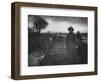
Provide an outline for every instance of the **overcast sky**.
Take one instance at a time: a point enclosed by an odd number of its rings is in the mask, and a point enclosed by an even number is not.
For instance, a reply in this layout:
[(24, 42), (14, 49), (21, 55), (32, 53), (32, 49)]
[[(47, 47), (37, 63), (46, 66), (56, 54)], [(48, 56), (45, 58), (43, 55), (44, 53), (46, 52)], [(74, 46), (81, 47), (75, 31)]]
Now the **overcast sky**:
[[(74, 28), (74, 32), (77, 32), (78, 30), (82, 33), (86, 33), (88, 30), (88, 19), (87, 18), (79, 17), (68, 17), (54, 16), (40, 16), (45, 19), (48, 23), (47, 27), (44, 29), (40, 31), (43, 32), (49, 32), (47, 31), (54, 32), (61, 32), (68, 33), (68, 27), (71, 26)], [(28, 26), (29, 28), (33, 28), (34, 26), (33, 21), (34, 23), (36, 15), (29, 15), (28, 18)]]

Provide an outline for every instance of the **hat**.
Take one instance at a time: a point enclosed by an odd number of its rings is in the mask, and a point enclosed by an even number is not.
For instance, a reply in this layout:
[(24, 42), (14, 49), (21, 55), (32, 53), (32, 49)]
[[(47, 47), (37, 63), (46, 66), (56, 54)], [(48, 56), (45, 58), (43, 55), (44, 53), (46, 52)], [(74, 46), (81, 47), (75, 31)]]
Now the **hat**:
[(74, 31), (73, 27), (71, 25), (68, 29), (68, 31)]

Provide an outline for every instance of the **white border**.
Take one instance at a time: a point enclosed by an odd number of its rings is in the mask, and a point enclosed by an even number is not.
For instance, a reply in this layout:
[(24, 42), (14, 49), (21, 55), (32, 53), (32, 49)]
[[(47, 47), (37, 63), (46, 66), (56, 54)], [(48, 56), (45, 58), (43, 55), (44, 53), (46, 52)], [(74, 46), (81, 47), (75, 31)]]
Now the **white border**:
[[(21, 7), (20, 10), (20, 25), (21, 23), (20, 28), (20, 35), (21, 33), (20, 41), (21, 45), (20, 43), (20, 75), (36, 75), (45, 74), (64, 73), (68, 73), (83, 72), (89, 72), (94, 71), (94, 11), (90, 10), (92, 11), (85, 10), (81, 10), (65, 9), (60, 9), (50, 8), (46, 8), (30, 7)], [(37, 15), (43, 15), (58, 16), (67, 16), (82, 17), (88, 17), (88, 64), (80, 65), (68, 65), (52, 66), (44, 66), (28, 67), (28, 14)]]

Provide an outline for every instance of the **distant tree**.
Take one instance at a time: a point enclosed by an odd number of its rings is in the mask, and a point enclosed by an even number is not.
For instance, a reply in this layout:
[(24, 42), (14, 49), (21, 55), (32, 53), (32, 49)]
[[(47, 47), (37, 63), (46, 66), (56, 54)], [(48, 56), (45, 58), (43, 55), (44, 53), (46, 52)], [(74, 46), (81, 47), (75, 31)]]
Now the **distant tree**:
[(34, 25), (37, 31), (37, 33), (40, 33), (42, 29), (46, 28), (47, 27), (45, 26), (49, 24), (45, 21), (46, 20), (41, 17), (37, 17), (34, 23)]

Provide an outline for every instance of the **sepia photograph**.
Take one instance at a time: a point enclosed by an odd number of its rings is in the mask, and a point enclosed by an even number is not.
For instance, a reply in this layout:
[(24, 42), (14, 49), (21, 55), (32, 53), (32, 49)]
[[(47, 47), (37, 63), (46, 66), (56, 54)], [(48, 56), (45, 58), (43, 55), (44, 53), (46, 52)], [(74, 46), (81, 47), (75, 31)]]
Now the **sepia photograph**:
[(88, 28), (88, 18), (86, 17), (81, 17), (61, 16), (55, 16), (37, 15), (28, 15), (28, 66), (42, 66), (59, 65), (72, 65), (83, 64), (87, 64), (88, 62)]

